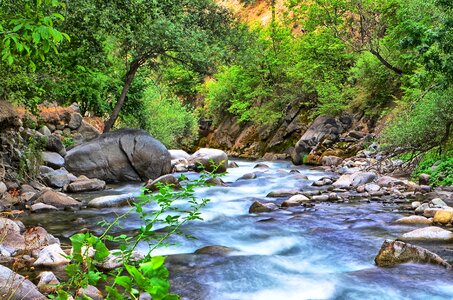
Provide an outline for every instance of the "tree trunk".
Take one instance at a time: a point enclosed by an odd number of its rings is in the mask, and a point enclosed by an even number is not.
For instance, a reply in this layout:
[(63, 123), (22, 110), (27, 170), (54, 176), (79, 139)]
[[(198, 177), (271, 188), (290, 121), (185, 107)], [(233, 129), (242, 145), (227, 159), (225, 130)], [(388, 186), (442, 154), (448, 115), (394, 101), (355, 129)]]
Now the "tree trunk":
[(110, 117), (104, 124), (104, 133), (109, 132), (113, 126), (118, 117), (126, 98), (128, 91), (137, 71), (141, 64), (140, 65), (140, 60), (137, 60), (133, 61), (126, 75), (125, 82), (120, 96), (114, 108)]
[(392, 65), (382, 57), (380, 53), (374, 50), (369, 50), (371, 54), (372, 54), (386, 67), (394, 72), (399, 75), (402, 75), (403, 73), (404, 72), (400, 69)]

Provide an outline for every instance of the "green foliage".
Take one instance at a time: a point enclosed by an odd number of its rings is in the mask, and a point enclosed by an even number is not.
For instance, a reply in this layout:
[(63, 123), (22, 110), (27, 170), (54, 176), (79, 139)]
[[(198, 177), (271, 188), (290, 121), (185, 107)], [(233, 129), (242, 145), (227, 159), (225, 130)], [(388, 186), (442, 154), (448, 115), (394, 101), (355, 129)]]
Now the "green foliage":
[(422, 160), (412, 174), (412, 177), (416, 180), (422, 173), (430, 175), (430, 184), (434, 186), (453, 186), (453, 151), (451, 150), (441, 155), (439, 155), (438, 149), (434, 149), (424, 155)]
[(191, 148), (198, 135), (198, 117), (191, 109), (183, 104), (180, 99), (167, 97), (161, 94), (158, 86), (153, 86), (152, 82), (144, 92), (142, 97), (138, 102), (138, 106), (142, 108), (138, 111), (134, 110), (129, 114), (123, 114), (123, 126), (130, 127), (138, 127), (146, 130), (154, 137), (160, 141), (169, 148), (176, 148), (180, 147), (187, 148)]
[[(152, 252), (158, 247), (167, 245), (167, 239), (175, 234), (184, 234), (180, 229), (185, 223), (196, 220), (202, 220), (200, 210), (210, 200), (206, 199), (199, 199), (194, 196), (195, 188), (203, 186), (207, 178), (218, 176), (220, 175), (205, 173), (193, 181), (187, 181), (186, 177), (182, 175), (179, 181), (186, 181), (181, 190), (174, 191), (170, 185), (160, 185), (157, 193), (150, 194), (145, 190), (131, 209), (119, 216), (112, 223), (102, 222), (100, 224), (106, 227), (104, 233), (98, 237), (88, 233), (78, 233), (70, 238), (73, 250), (70, 256), (71, 262), (66, 268), (69, 279), (58, 286), (56, 299), (65, 300), (79, 288), (99, 284), (102, 280), (107, 293), (107, 299), (137, 299), (141, 291), (151, 294), (152, 299), (163, 300), (179, 299), (178, 295), (170, 294), (170, 285), (168, 277), (168, 271), (164, 264), (166, 257), (152, 256)], [(111, 234), (112, 228), (119, 226), (126, 217), (133, 213), (138, 215), (142, 223), (135, 234), (131, 235), (121, 234)], [(102, 272), (95, 266), (110, 255), (115, 255), (123, 264), (108, 275)], [(144, 258), (138, 261), (134, 259), (132, 255), (139, 243), (147, 243), (149, 249)], [(119, 250), (111, 253), (106, 246), (107, 242), (119, 245)], [(185, 200), (186, 206), (182, 209), (174, 204), (179, 200)], [(157, 209), (149, 211), (145, 208), (151, 203), (157, 204)], [(163, 225), (167, 228), (166, 233), (156, 232), (156, 228)]]
[(25, 181), (29, 181), (36, 180), (39, 174), (39, 168), (43, 163), (43, 156), (42, 152), (48, 140), (44, 137), (30, 137), (27, 142), (24, 146), (22, 151), (23, 151), (19, 161), (19, 176), (21, 180)]

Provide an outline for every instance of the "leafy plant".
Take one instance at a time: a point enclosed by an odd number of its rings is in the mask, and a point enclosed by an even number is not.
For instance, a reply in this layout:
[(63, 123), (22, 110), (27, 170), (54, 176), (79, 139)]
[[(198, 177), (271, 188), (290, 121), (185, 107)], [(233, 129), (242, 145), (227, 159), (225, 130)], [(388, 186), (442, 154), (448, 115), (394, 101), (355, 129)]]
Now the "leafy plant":
[[(220, 174), (202, 173), (198, 179), (189, 182), (183, 174), (178, 180), (186, 182), (181, 189), (177, 191), (173, 190), (171, 185), (159, 184), (159, 191), (150, 195), (145, 188), (137, 202), (132, 203), (132, 207), (109, 223), (104, 221), (100, 224), (106, 227), (104, 233), (98, 237), (90, 233), (79, 233), (70, 238), (73, 250), (70, 256), (71, 262), (66, 268), (70, 280), (61, 284), (58, 288), (56, 299), (66, 299), (80, 288), (97, 284), (102, 281), (106, 284), (107, 299), (138, 299), (140, 292), (149, 293), (154, 300), (164, 300), (179, 299), (178, 295), (170, 294), (170, 285), (168, 279), (168, 271), (164, 264), (166, 258), (158, 256), (153, 257), (152, 253), (156, 248), (167, 245), (168, 238), (175, 234), (184, 234), (179, 228), (188, 222), (202, 219), (200, 209), (208, 203), (209, 199), (198, 199), (194, 194), (195, 188), (205, 185), (206, 179)], [(138, 214), (143, 223), (136, 233), (132, 235), (110, 233), (113, 228), (119, 226), (126, 217), (134, 213)], [(109, 255), (113, 255), (121, 262), (121, 266), (116, 269), (111, 273), (105, 274), (98, 269), (97, 265), (106, 259)], [(136, 248), (141, 243), (148, 243), (148, 250), (143, 259), (136, 260), (133, 255)], [(119, 250), (111, 253), (106, 246), (107, 242), (119, 245)], [(185, 200), (185, 207), (181, 208), (174, 203), (179, 200)], [(166, 233), (156, 232), (156, 228), (166, 226)], [(148, 212), (148, 207), (152, 204), (157, 204), (157, 208)]]

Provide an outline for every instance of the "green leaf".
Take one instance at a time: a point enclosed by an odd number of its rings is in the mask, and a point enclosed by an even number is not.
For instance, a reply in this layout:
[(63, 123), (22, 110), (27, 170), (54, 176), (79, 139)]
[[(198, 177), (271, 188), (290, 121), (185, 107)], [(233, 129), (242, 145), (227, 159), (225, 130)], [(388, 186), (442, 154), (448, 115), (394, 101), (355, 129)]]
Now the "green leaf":
[(126, 276), (119, 276), (115, 278), (114, 282), (119, 285), (126, 289), (128, 291), (130, 291), (132, 288), (132, 281), (130, 277)]
[(36, 31), (32, 33), (32, 38), (34, 43), (36, 44), (40, 42), (41, 36), (39, 33), (39, 32)]
[(110, 254), (110, 252), (103, 242), (100, 240), (99, 240), (94, 244), (94, 248), (96, 251), (94, 257), (94, 259), (98, 261), (102, 261), (105, 258)]

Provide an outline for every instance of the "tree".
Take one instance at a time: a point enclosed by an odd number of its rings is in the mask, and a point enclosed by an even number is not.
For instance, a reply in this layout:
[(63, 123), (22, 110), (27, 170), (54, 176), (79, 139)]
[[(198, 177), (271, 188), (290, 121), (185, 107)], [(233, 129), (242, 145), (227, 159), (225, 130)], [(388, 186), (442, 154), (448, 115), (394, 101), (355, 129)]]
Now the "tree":
[(105, 123), (105, 132), (109, 131), (115, 123), (126, 100), (129, 89), (139, 69), (143, 66), (154, 68), (166, 62), (171, 61), (186, 65), (198, 71), (208, 73), (210, 66), (211, 59), (215, 57), (216, 46), (223, 36), (228, 32), (229, 24), (229, 13), (223, 8), (208, 0), (192, 0), (140, 1), (136, 0), (125, 3), (121, 1), (112, 1), (100, 3), (96, 3), (97, 9), (101, 15), (103, 31), (115, 38), (116, 50), (124, 59), (127, 69), (122, 90), (109, 119)]

